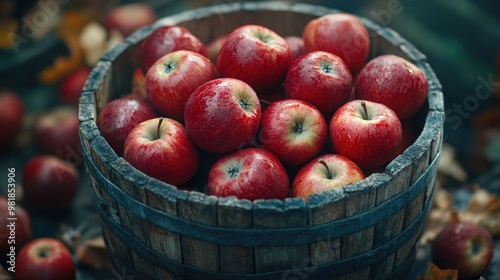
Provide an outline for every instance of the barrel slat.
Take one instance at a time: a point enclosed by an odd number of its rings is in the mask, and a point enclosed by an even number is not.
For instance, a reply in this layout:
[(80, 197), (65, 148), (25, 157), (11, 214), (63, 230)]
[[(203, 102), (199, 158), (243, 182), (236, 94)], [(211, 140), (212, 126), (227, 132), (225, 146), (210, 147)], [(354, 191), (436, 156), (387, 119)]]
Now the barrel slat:
[[(159, 253), (169, 259), (178, 263), (182, 263), (182, 252), (180, 236), (165, 229), (159, 227), (150, 223), (149, 236), (151, 244), (154, 244), (154, 249)], [(147, 200), (149, 206), (167, 213), (171, 216), (177, 216), (177, 202), (178, 192), (173, 188), (175, 187), (168, 186), (156, 180), (151, 180), (146, 191)], [(181, 275), (175, 275), (162, 267), (156, 267), (156, 279), (181, 279)]]
[[(116, 178), (117, 185), (132, 198), (143, 203), (147, 203), (145, 187), (150, 181), (150, 177), (139, 171), (126, 162), (123, 158), (120, 158), (112, 164), (111, 170), (115, 170), (115, 174), (119, 174), (123, 175)], [(151, 248), (149, 233), (150, 223), (131, 211), (131, 206), (127, 205), (118, 204), (118, 209), (122, 223), (122, 227), (125, 229), (146, 246)], [(155, 266), (147, 261), (133, 250), (131, 250), (133, 265), (134, 269), (140, 273), (152, 278), (155, 278)]]
[[(376, 205), (387, 201), (407, 188), (410, 180), (411, 166), (411, 160), (406, 156), (399, 156), (386, 167), (385, 176), (390, 180), (377, 189), (376, 200)], [(388, 242), (395, 237), (400, 234), (403, 228), (403, 223), (405, 211), (404, 208), (388, 218), (384, 221), (376, 225), (374, 236), (374, 247), (380, 246)], [(371, 266), (370, 273), (371, 277), (375, 279), (384, 277), (388, 275), (392, 272), (394, 267), (395, 253), (384, 260)]]
[[(102, 173), (104, 177), (109, 178), (114, 177), (116, 173), (115, 174), (111, 168), (112, 164), (118, 157), (111, 149), (102, 136), (95, 137), (90, 145), (90, 156), (92, 159), (92, 164), (95, 164)], [(127, 265), (132, 265), (131, 251), (126, 245), (117, 238), (111, 231), (108, 235), (108, 240), (117, 254), (121, 254), (120, 260)], [(106, 192), (99, 188), (99, 192), (97, 194), (101, 196), (103, 200), (110, 206), (104, 209), (108, 216), (114, 217), (116, 221), (122, 224), (121, 218), (118, 214), (118, 205)], [(100, 178), (93, 178), (91, 175), (91, 179), (95, 181), (94, 185), (101, 185)]]
[[(213, 196), (207, 196), (199, 192), (190, 192), (184, 199), (178, 198), (178, 216), (186, 220), (206, 225), (215, 226), (217, 225), (217, 198)], [(184, 261), (185, 264), (213, 271), (218, 271), (219, 267), (218, 246), (215, 244), (185, 236), (182, 236), (181, 239)], [(193, 271), (189, 270), (187, 272), (186, 278), (191, 279), (202, 279), (202, 277)]]
[[(219, 198), (218, 209), (218, 226), (230, 228), (252, 228), (252, 203), (248, 200), (240, 200), (234, 197)], [(220, 272), (241, 273), (254, 273), (253, 247), (219, 245)]]
[[(296, 200), (292, 201), (274, 200), (254, 200), (253, 217), (253, 227), (257, 229), (274, 228), (286, 228), (294, 225), (299, 226), (305, 226), (307, 222), (307, 218), (305, 208)], [(298, 246), (281, 246), (255, 247), (255, 272), (259, 273), (277, 270), (285, 270), (292, 269), (294, 265), (300, 265), (309, 258), (308, 254), (307, 245), (300, 245)]]
[[(375, 204), (377, 180), (375, 176), (371, 176), (354, 184), (344, 187), (344, 191), (346, 196), (345, 200), (345, 217), (350, 217), (354, 215), (362, 213), (372, 208)], [(368, 228), (353, 234), (341, 238), (341, 254), (342, 260), (370, 250), (372, 248), (374, 227), (370, 227)], [(351, 279), (367, 279), (370, 272), (370, 267), (365, 267), (367, 268), (356, 270), (358, 271), (345, 275), (341, 276), (338, 278), (344, 280)]]
[[(429, 164), (430, 147), (420, 146), (414, 144), (407, 149), (404, 154), (408, 155), (412, 163), (412, 170), (410, 178), (410, 184), (413, 184), (426, 170)], [(405, 228), (411, 224), (421, 212), (426, 194), (425, 189), (406, 207), (403, 223), (403, 228)], [(414, 235), (403, 247), (399, 249), (396, 255), (396, 265), (399, 265), (406, 260), (415, 249), (415, 242), (420, 234), (420, 228)]]
[[(309, 196), (308, 200), (309, 224), (312, 225), (317, 225), (324, 224), (329, 222), (343, 219), (345, 214), (345, 196), (343, 188), (336, 188)], [(312, 265), (323, 265), (335, 262), (341, 259), (341, 238), (318, 238), (317, 240), (309, 245), (310, 255)]]

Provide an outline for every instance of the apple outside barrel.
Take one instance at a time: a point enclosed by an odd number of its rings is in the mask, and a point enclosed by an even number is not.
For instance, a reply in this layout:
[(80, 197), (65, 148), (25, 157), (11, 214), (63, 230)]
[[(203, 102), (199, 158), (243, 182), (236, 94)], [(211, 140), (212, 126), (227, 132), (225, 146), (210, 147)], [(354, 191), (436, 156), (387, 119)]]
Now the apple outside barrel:
[[(106, 53), (92, 70), (82, 92), (79, 105), (80, 135), (85, 165), (91, 179), (96, 208), (100, 218), (108, 251), (116, 269), (147, 278), (278, 279), (305, 276), (315, 279), (325, 279), (337, 276), (350, 279), (403, 278), (413, 261), (416, 243), (432, 200), (443, 134), (444, 108), (440, 83), (423, 54), (396, 32), (365, 19), (336, 10), (307, 4), (277, 2), (259, 3), (245, 2), (186, 11), (163, 19), (130, 35), (125, 42)], [(130, 136), (118, 142), (124, 143), (123, 150), (111, 140), (115, 127), (98, 118), (115, 100), (135, 106), (152, 107), (159, 113), (146, 116), (139, 110), (123, 109), (133, 113)], [(184, 37), (188, 50), (171, 49), (164, 57), (156, 53), (153, 33)], [(332, 48), (316, 26), (330, 22), (344, 22), (344, 30), (332, 26), (330, 32), (341, 38), (341, 46), (357, 46), (344, 52)], [(265, 181), (249, 184), (251, 191), (245, 193), (225, 186), (229, 178), (251, 178), (252, 171)], [(284, 116), (282, 121), (292, 123), (290, 131), (300, 145), (291, 148), (296, 157), (287, 158), (287, 132), (281, 132), (276, 116)], [(146, 95), (131, 96), (132, 78), (137, 69), (145, 69)], [(175, 162), (167, 162), (175, 156), (155, 154), (147, 160), (148, 146), (154, 142), (160, 146), (183, 150)], [(378, 94), (390, 96), (392, 86), (403, 92), (415, 92), (410, 103), (396, 97), (387, 102)], [(267, 57), (262, 45), (272, 45), (278, 60), (252, 59), (238, 52), (252, 51), (257, 57)], [(315, 87), (327, 93), (329, 87), (336, 88), (335, 95), (319, 100), (306, 94), (314, 91)], [(404, 149), (398, 150), (407, 126), (412, 127), (415, 137)], [(391, 84), (388, 76), (411, 80), (408, 84)], [(291, 48), (290, 37), (303, 37), (303, 44)], [(263, 190), (262, 185), (275, 184), (276, 193)], [(178, 95), (160, 96), (175, 87), (179, 89)], [(313, 75), (322, 75), (323, 79), (306, 83)], [(216, 62), (213, 57), (212, 45), (220, 51)], [(344, 155), (320, 156), (335, 150)], [(248, 166), (263, 165), (256, 170), (244, 170)], [(295, 56), (301, 48), (310, 54)], [(379, 79), (380, 88), (369, 80)], [(186, 80), (187, 73), (191, 74), (192, 84)], [(330, 188), (327, 183), (333, 181), (338, 185)], [(351, 136), (355, 141), (343, 138), (342, 134)], [(376, 75), (387, 70), (392, 75)], [(245, 64), (245, 68), (237, 66), (234, 61)], [(120, 115), (109, 110), (109, 116)], [(310, 147), (302, 143), (316, 143)], [(360, 36), (352, 39), (347, 34)], [(214, 112), (223, 112), (224, 118)], [(365, 131), (356, 135), (354, 130)]]

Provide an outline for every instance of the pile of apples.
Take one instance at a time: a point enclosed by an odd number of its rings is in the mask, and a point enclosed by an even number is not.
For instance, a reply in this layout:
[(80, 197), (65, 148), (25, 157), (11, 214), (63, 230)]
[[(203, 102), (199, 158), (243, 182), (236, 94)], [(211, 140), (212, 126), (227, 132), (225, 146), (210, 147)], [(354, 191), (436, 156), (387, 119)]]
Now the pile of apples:
[[(205, 191), (214, 196), (235, 196), (241, 199), (283, 199), (290, 196), (307, 198), (311, 194), (354, 183), (365, 178), (367, 174), (379, 171), (412, 143), (413, 139), (403, 136), (412, 126), (404, 124), (424, 105), (428, 90), (428, 82), (423, 71), (407, 60), (394, 55), (381, 55), (369, 61), (370, 39), (367, 29), (357, 17), (344, 13), (335, 13), (316, 18), (307, 24), (301, 37), (283, 37), (272, 30), (263, 26), (250, 24), (241, 26), (205, 45), (186, 28), (174, 25), (158, 27), (143, 41), (139, 55), (139, 69), (134, 77), (143, 75), (145, 94), (128, 94), (112, 101), (103, 107), (98, 116), (97, 123), (101, 133), (118, 155), (123, 156), (130, 164), (148, 175), (180, 188), (187, 188), (190, 182), (200, 171), (200, 165), (210, 163), (210, 169), (203, 179), (208, 185)], [(207, 154), (218, 159), (211, 162), (206, 160)]]

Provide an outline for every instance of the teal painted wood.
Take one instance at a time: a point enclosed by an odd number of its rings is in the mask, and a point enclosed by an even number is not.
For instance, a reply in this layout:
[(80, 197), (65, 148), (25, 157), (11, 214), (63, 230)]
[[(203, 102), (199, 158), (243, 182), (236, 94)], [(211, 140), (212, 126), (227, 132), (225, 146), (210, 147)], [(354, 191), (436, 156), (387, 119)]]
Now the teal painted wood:
[[(388, 165), (384, 174), (375, 174), (358, 184), (310, 196), (308, 204), (303, 199), (289, 198), (284, 201), (265, 201), (253, 202), (231, 198), (218, 198), (198, 192), (185, 192), (151, 178), (138, 171), (116, 155), (100, 135), (95, 122), (100, 109), (110, 100), (129, 93), (132, 73), (137, 66), (137, 57), (141, 42), (153, 29), (165, 24), (179, 24), (191, 30), (206, 43), (244, 23), (267, 25), (282, 35), (300, 35), (305, 24), (317, 16), (340, 11), (316, 6), (280, 2), (252, 3), (245, 2), (188, 11), (160, 20), (152, 26), (137, 31), (122, 44), (106, 53), (91, 74), (82, 94), (79, 113), (81, 137), (85, 163), (92, 182), (97, 209), (101, 219), (110, 254), (117, 268), (128, 268), (139, 278), (174, 279), (281, 279), (285, 277), (309, 277), (313, 279), (388, 279), (403, 276), (413, 260), (415, 245), (431, 203), (443, 134), (444, 108), (440, 84), (423, 54), (393, 30), (381, 27), (371, 21), (361, 18), (371, 35), (372, 43), (371, 56), (387, 53), (400, 55), (414, 62), (425, 71), (431, 86), (426, 107), (420, 112), (418, 138), (414, 145)], [(198, 190), (203, 191), (205, 187), (202, 176), (196, 180)], [(367, 241), (366, 246), (359, 241)]]

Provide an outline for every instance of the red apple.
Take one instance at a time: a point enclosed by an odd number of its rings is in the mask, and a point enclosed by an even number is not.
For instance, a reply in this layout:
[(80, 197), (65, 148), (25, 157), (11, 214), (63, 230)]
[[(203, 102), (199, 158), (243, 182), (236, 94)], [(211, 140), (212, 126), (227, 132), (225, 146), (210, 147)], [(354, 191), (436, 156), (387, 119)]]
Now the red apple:
[(208, 180), (208, 189), (210, 194), (221, 197), (234, 196), (240, 199), (247, 199), (252, 201), (258, 199), (285, 199), (289, 192), (289, 181), (287, 173), (277, 157), (272, 153), (265, 149), (259, 148), (247, 148), (226, 155), (213, 164), (210, 170)]
[(370, 46), (370, 40), (368, 32), (364, 25), (356, 16), (345, 13), (338, 13), (334, 14), (329, 14), (310, 21), (305, 28), (303, 34), (304, 45), (306, 52), (310, 52), (319, 50), (332, 53), (340, 57), (348, 66), (352, 73), (362, 68), (366, 62), (369, 54)]
[(29, 213), (20, 205), (15, 202), (15, 188), (8, 188), (9, 191), (14, 189), (14, 191), (8, 193), (9, 202), (5, 196), (0, 196), (0, 220), (2, 221), (2, 225), (0, 228), (0, 260), (2, 264), (6, 264), (10, 267), (15, 266), (16, 258), (16, 254), (20, 248), (26, 244), (32, 238), (31, 221)]
[(285, 166), (298, 166), (304, 164), (317, 155), (323, 147), (326, 141), (328, 133), (327, 123), (321, 113), (312, 105), (303, 101), (295, 99), (285, 99), (273, 103), (262, 113), (261, 124), (259, 135), (259, 140), (261, 145), (275, 154)]
[(176, 120), (182, 123), (184, 122), (184, 107), (187, 100), (194, 90), (206, 82), (216, 78), (217, 73), (215, 67), (208, 58), (192, 51), (180, 50), (167, 54), (159, 59), (156, 63), (152, 65), (146, 76), (146, 88), (148, 98), (154, 106), (162, 115)]
[(206, 49), (207, 47), (208, 56), (211, 62), (215, 65), (217, 64), (218, 57), (220, 52), (220, 50), (225, 40), (228, 36), (227, 34), (218, 37), (213, 40), (208, 44), (207, 45)]
[(423, 71), (412, 63), (396, 55), (389, 54), (379, 56), (369, 61), (359, 74), (356, 81), (356, 90), (357, 98), (381, 103), (389, 107), (398, 115), (401, 120), (407, 119), (414, 115), (422, 106), (426, 99), (428, 91), (428, 82)]
[(22, 129), (24, 114), (24, 106), (22, 101), (20, 97), (16, 94), (12, 92), (8, 91), (0, 91), (0, 127), (2, 127), (2, 132), (0, 135), (0, 149), (2, 149), (12, 142), (21, 130)]
[(35, 279), (40, 280), (72, 280), (76, 279), (76, 266), (71, 254), (65, 245), (60, 241), (54, 238), (42, 237), (31, 241), (22, 248), (17, 258), (17, 265), (15, 269), (14, 278), (16, 280), (31, 280)]
[(73, 72), (66, 77), (62, 82), (59, 87), (59, 98), (63, 103), (75, 106), (79, 105), (79, 99), (81, 95), (82, 90), (89, 75), (91, 71), (91, 69), (87, 67), (82, 67)]
[(59, 212), (70, 208), (78, 192), (80, 182), (78, 170), (72, 165), (55, 156), (39, 155), (32, 158), (25, 164), (22, 175), (22, 180), (25, 199), (28, 206), (39, 210), (44, 210), (50, 212)]
[(163, 26), (154, 30), (144, 41), (139, 52), (139, 64), (144, 74), (146, 74), (150, 67), (159, 59), (163, 56), (171, 52), (178, 50), (190, 50), (201, 54), (208, 57), (208, 54), (205, 45), (195, 36), (191, 32), (185, 28), (180, 26)]
[(132, 3), (130, 4), (122, 5), (114, 8), (106, 15), (105, 24), (108, 31), (116, 30), (120, 32), (124, 37), (127, 37), (133, 33), (133, 32), (142, 27), (153, 24), (156, 20), (156, 15), (154, 11), (150, 5), (143, 3)]
[(296, 175), (292, 184), (292, 197), (303, 197), (307, 202), (309, 195), (319, 193), (323, 191), (351, 184), (364, 179), (365, 177), (358, 165), (348, 158), (344, 156), (336, 154), (326, 154), (313, 159), (301, 168)]
[(197, 88), (193, 94), (189, 97), (185, 107), (185, 125), (188, 132), (196, 144), (202, 149), (208, 152), (221, 154), (230, 152), (244, 146), (252, 141), (255, 137), (259, 129), (261, 114), (261, 106), (258, 98), (254, 90), (247, 84), (240, 80), (229, 78), (218, 78), (210, 81)]
[(134, 167), (148, 175), (172, 185), (177, 186), (187, 182), (195, 175), (199, 165), (199, 157), (197, 148), (189, 137), (184, 127), (178, 122), (172, 119), (166, 118), (155, 118), (141, 123), (134, 128), (125, 140), (124, 149), (124, 159), (128, 161)]
[(436, 237), (431, 244), (431, 254), (433, 263), (442, 269), (454, 269), (458, 270), (458, 279), (476, 279), (486, 271), (493, 258), (493, 243), (491, 234), (480, 226), (471, 223), (463, 222), (456, 222), (445, 227)]
[(113, 100), (105, 105), (100, 112), (97, 119), (97, 125), (102, 135), (117, 154), (121, 156), (123, 152), (125, 140), (128, 135), (133, 128), (142, 122), (151, 119), (159, 117), (158, 113), (150, 103), (143, 99), (137, 98), (131, 98), (128, 96), (127, 96)]
[(68, 161), (72, 158), (81, 158), (81, 146), (79, 138), (79, 120), (76, 108), (67, 106), (60, 106), (45, 112), (37, 118), (35, 125), (35, 140), (41, 152), (47, 154), (55, 155)]
[(330, 133), (330, 138), (334, 151), (339, 154), (347, 157), (354, 161), (359, 167), (365, 170), (376, 169), (389, 162), (398, 148), (400, 144), (402, 136), (402, 125), (396, 114), (389, 108), (383, 104), (361, 100), (355, 100), (345, 104), (335, 112), (329, 125)]
[(348, 101), (352, 88), (352, 77), (348, 67), (340, 57), (330, 53), (319, 51), (315, 51), (307, 54), (294, 61), (290, 67), (285, 80), (285, 93), (288, 98), (300, 99), (312, 104), (323, 114), (329, 119), (338, 108)]
[(269, 89), (282, 80), (288, 68), (291, 61), (291, 51), (285, 39), (273, 31), (265, 27), (257, 25), (245, 25), (236, 29), (230, 33), (221, 48), (218, 59), (217, 68), (219, 70), (221, 77), (226, 77), (239, 79), (250, 85), (255, 91), (259, 91)]
[(304, 54), (305, 54), (304, 41), (302, 37), (294, 36), (288, 36), (284, 38), (287, 42), (291, 50), (292, 57), (291, 62), (292, 62), (296, 59)]

